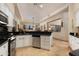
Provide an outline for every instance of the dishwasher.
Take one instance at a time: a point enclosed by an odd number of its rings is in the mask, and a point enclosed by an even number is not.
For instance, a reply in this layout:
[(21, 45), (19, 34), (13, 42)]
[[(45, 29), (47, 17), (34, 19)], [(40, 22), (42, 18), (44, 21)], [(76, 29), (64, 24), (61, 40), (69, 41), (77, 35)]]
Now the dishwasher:
[(33, 39), (32, 43), (34, 48), (40, 48), (41, 47), (40, 43), (41, 43), (40, 39), (40, 35), (32, 35)]

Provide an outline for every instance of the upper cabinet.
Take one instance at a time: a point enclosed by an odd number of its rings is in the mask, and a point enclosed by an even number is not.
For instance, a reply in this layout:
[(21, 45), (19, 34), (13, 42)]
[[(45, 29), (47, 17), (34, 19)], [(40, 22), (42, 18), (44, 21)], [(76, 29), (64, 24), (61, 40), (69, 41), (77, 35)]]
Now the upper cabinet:
[(7, 15), (8, 17), (9, 13), (9, 10), (6, 4), (2, 3), (0, 3), (0, 11), (1, 11)]
[(13, 24), (14, 16), (9, 8), (7, 4), (1, 3), (0, 4), (0, 11), (1, 11), (6, 15), (8, 16), (8, 22), (7, 26), (13, 27)]

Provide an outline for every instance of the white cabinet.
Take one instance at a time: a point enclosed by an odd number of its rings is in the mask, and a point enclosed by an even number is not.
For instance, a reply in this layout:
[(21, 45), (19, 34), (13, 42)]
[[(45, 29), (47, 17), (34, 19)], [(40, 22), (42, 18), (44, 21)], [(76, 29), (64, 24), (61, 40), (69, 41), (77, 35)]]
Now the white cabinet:
[(8, 26), (13, 27), (14, 26), (13, 23), (14, 18), (13, 14), (9, 11), (8, 16)]
[(8, 56), (8, 42), (4, 43), (1, 47), (0, 45), (0, 56)]
[(24, 38), (24, 46), (32, 46), (32, 35), (25, 35)]
[(18, 35), (20, 36), (16, 36), (16, 48), (24, 47), (31, 46), (32, 46), (32, 35), (20, 35), (22, 36)]
[(8, 16), (9, 16), (9, 13), (10, 11), (8, 7), (5, 3), (0, 3), (0, 11), (1, 11)]
[(0, 6), (0, 10), (4, 13), (6, 14), (7, 8), (6, 10), (6, 5), (3, 3), (1, 3)]
[(16, 48), (24, 47), (23, 46), (23, 38), (24, 40), (23, 36), (16, 36)]
[(14, 16), (11, 11), (7, 5), (8, 4), (2, 3), (0, 3), (0, 11), (1, 11), (6, 15), (8, 16), (8, 26), (14, 27), (13, 26), (13, 24)]
[(50, 36), (43, 36), (42, 34), (41, 39), (41, 48), (45, 49), (50, 50), (51, 46), (51, 41)]
[(70, 48), (71, 46), (72, 50), (74, 50), (79, 49), (79, 38), (75, 37), (70, 35), (69, 38)]

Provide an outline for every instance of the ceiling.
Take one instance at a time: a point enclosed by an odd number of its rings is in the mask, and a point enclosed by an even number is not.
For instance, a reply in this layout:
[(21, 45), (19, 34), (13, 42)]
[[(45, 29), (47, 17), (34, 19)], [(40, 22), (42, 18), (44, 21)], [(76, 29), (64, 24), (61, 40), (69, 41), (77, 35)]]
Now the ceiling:
[[(28, 19), (33, 21), (33, 19), (35, 23), (38, 23), (39, 21), (40, 20), (44, 17), (52, 13), (58, 9), (64, 6), (65, 5), (67, 4), (63, 3), (39, 3), (41, 4), (37, 3), (39, 4), (29, 3), (21, 3), (17, 4), (19, 11), (23, 20), (28, 20)], [(42, 8), (38, 5), (43, 5), (43, 8)]]

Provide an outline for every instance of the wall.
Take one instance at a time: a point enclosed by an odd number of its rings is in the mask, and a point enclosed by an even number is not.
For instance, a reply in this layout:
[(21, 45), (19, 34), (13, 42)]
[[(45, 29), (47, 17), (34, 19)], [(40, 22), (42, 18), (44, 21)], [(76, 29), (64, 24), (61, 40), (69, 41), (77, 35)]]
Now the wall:
[[(67, 41), (68, 39), (68, 24), (67, 26), (68, 22), (68, 10), (65, 10), (61, 12), (48, 19), (41, 23), (40, 22), (40, 26), (42, 26), (47, 25), (47, 23), (53, 20), (58, 19), (60, 18), (62, 22), (62, 19), (64, 21), (63, 26), (61, 29), (61, 32), (53, 32), (53, 37), (58, 39)], [(45, 27), (49, 28), (47, 26)], [(64, 35), (63, 36), (63, 34), (64, 34)], [(63, 40), (63, 38), (64, 38), (64, 39)]]
[(7, 3), (8, 8), (9, 8), (13, 15), (15, 14), (15, 8), (13, 3)]
[(69, 27), (69, 32), (78, 32), (78, 28), (74, 25), (76, 25), (76, 17), (75, 19), (76, 14), (75, 16), (76, 13), (79, 9), (79, 3), (72, 3), (74, 4), (69, 4), (69, 12), (68, 10), (69, 14), (68, 12), (69, 16), (69, 23), (68, 27), (69, 25), (68, 29)]
[(76, 25), (76, 20), (75, 15), (76, 17), (75, 13), (76, 14), (78, 10), (79, 12), (79, 3), (77, 3), (73, 5), (73, 9), (74, 9), (73, 13), (75, 14), (73, 14), (74, 24), (74, 32), (78, 32), (79, 34), (79, 27), (78, 29), (75, 25)]
[[(54, 38), (66, 41), (68, 41), (68, 11), (66, 11), (59, 14), (60, 16), (61, 14), (61, 19), (63, 22), (63, 27), (61, 27), (61, 32), (54, 32), (53, 35)], [(57, 15), (56, 15), (57, 17), (59, 16)]]

